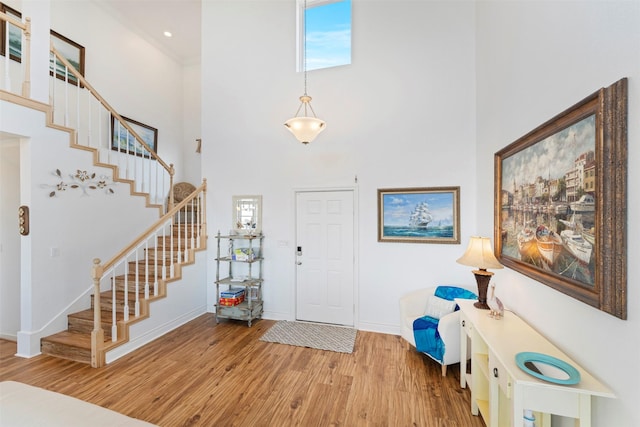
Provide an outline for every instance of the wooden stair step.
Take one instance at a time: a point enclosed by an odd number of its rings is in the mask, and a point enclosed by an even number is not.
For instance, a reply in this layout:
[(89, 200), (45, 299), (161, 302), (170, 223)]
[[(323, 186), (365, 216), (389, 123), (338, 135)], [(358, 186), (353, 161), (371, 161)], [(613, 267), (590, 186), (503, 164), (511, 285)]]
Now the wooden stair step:
[[(88, 334), (90, 335), (94, 327), (94, 312), (92, 308), (74, 313), (68, 315), (68, 332), (74, 332)], [(111, 338), (111, 332), (112, 312), (103, 310), (101, 313), (101, 323), (105, 338)], [(122, 312), (116, 312), (116, 321), (123, 320), (124, 316)]]
[[(139, 276), (143, 276), (147, 271), (150, 277), (154, 275), (157, 270), (160, 276), (163, 269), (162, 264), (158, 264), (152, 263), (146, 264), (143, 262), (139, 262), (132, 261), (128, 263), (128, 269), (129, 275), (133, 274), (135, 278), (135, 272), (137, 271)], [(170, 269), (170, 265), (165, 265), (165, 269), (168, 276), (169, 275)]]
[[(172, 258), (172, 253), (169, 247), (167, 250), (163, 250), (163, 247), (158, 247), (156, 251), (155, 248), (151, 248), (147, 249), (145, 254), (146, 258), (151, 262), (155, 261), (157, 259), (160, 263), (164, 259), (165, 261), (170, 262)], [(176, 262), (178, 261), (178, 252), (174, 247), (173, 256), (173, 261)]]
[[(105, 311), (112, 312), (113, 300), (111, 291), (106, 291), (101, 293), (100, 302), (101, 310)], [(124, 291), (116, 291), (116, 312), (124, 312)], [(128, 292), (127, 298), (129, 305), (129, 313), (134, 315), (135, 311), (135, 297), (136, 297), (134, 292)], [(94, 294), (91, 297), (91, 306), (93, 309), (95, 299)]]
[(75, 332), (63, 331), (41, 339), (41, 352), (45, 354), (79, 362), (91, 364), (91, 335)]
[[(121, 276), (117, 276), (113, 282), (117, 291), (124, 292), (125, 280), (125, 276), (123, 275)], [(135, 275), (130, 274), (128, 277), (127, 282), (129, 293), (135, 292)], [(144, 275), (140, 275), (138, 278), (139, 282), (138, 286), (138, 292), (141, 296), (144, 295), (145, 284)], [(149, 274), (149, 294), (153, 295), (155, 277), (151, 274)], [(163, 278), (159, 275), (158, 280), (160, 280)]]

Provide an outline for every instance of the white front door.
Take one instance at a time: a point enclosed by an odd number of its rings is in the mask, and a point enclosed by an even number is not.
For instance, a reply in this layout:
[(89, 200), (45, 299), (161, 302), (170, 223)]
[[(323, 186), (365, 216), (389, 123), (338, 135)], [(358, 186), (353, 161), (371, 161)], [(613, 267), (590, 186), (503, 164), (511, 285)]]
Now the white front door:
[(296, 298), (296, 318), (300, 320), (354, 326), (354, 193), (351, 189), (342, 191), (320, 191), (300, 192), (296, 194)]

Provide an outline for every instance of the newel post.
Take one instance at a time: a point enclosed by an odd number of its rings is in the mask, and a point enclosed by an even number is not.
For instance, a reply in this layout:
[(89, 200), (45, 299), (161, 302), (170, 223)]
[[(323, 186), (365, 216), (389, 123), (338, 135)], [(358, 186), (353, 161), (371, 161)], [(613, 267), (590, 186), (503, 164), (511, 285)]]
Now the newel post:
[(91, 366), (95, 368), (101, 367), (105, 365), (104, 343), (104, 331), (101, 325), (101, 314), (100, 291), (100, 281), (103, 274), (103, 268), (100, 264), (101, 260), (98, 258), (93, 259), (92, 276), (94, 287), (94, 297), (93, 301), (94, 319), (94, 328), (91, 334)]

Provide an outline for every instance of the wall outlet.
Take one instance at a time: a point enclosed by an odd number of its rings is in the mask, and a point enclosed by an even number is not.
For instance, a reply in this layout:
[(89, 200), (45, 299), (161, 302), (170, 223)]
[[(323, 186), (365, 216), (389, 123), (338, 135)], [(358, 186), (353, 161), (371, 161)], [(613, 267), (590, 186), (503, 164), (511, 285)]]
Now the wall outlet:
[(53, 257), (58, 257), (60, 254), (60, 249), (56, 247), (52, 247), (51, 249), (50, 247), (50, 256)]

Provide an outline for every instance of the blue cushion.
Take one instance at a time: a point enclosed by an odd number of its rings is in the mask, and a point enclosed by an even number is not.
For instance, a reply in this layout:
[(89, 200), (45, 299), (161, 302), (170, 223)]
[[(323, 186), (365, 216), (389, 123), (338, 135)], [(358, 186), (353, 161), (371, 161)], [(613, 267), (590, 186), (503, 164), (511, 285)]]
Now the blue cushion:
[[(414, 336), (416, 344), (416, 349), (421, 352), (427, 353), (442, 363), (445, 350), (445, 345), (441, 338), (437, 329), (439, 320), (429, 316), (424, 316), (415, 320), (413, 324)], [(465, 289), (453, 286), (438, 286), (435, 291), (435, 295), (443, 299), (452, 300), (456, 298), (471, 299), (477, 299), (477, 295)], [(456, 310), (460, 309), (456, 304)]]

